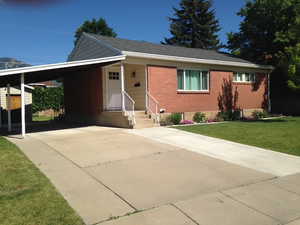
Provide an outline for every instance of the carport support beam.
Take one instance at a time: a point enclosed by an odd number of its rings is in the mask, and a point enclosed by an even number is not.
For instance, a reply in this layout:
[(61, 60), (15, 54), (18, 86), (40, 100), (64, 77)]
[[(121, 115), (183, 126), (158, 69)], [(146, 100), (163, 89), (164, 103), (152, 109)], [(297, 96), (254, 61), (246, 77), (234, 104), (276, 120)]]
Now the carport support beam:
[(10, 90), (10, 84), (7, 84), (7, 106), (8, 122), (8, 132), (11, 132), (12, 128), (11, 121), (11, 105)]
[(26, 133), (25, 128), (26, 124), (25, 123), (25, 90), (24, 77), (24, 73), (22, 73), (21, 76), (21, 131), (22, 129), (21, 133), (23, 138), (24, 138)]
[(121, 62), (121, 96), (122, 100), (121, 98), (122, 104), (122, 111), (125, 112), (125, 98), (124, 94), (125, 88), (125, 78), (124, 74), (125, 76), (124, 72), (125, 74), (124, 64), (125, 63)]
[(2, 107), (1, 104), (2, 106), (1, 102), (2, 104), (1, 99), (2, 92), (0, 88), (0, 128), (2, 128)]

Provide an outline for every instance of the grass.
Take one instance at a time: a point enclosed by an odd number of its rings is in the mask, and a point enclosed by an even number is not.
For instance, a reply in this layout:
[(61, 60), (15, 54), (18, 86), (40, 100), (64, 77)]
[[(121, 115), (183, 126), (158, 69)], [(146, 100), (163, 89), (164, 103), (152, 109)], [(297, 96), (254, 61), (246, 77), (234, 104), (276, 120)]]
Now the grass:
[(32, 121), (37, 122), (44, 122), (49, 121), (55, 119), (51, 116), (43, 116), (33, 115), (32, 120)]
[(49, 181), (20, 151), (17, 147), (2, 137), (0, 137), (0, 224), (3, 225), (83, 225), (83, 221), (81, 219), (73, 210), (64, 199), (56, 190)]
[(300, 156), (300, 117), (288, 117), (286, 118), (269, 120), (261, 121), (243, 122), (243, 121), (223, 123), (222, 124), (202, 125), (175, 127), (178, 129), (186, 131), (218, 138), (240, 143), (264, 148), (293, 155)]

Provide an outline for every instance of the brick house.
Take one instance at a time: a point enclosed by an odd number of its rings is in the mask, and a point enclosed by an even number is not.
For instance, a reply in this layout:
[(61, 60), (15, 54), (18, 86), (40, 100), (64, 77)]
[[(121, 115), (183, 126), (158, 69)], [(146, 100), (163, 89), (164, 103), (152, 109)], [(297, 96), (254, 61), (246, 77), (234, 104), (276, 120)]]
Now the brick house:
[[(269, 74), (273, 68), (269, 66), (255, 64), (228, 54), (209, 50), (197, 49), (155, 44), (142, 41), (136, 41), (106, 37), (98, 35), (84, 33), (69, 56), (68, 62), (3, 70), (0, 71), (0, 87), (19, 86), (24, 90), (25, 84), (38, 83), (45, 81), (58, 79), (63, 80), (65, 101), (65, 117), (68, 121), (129, 128), (150, 127), (156, 125), (162, 117), (174, 112), (182, 113), (184, 119), (191, 119), (196, 112), (205, 112), (208, 118), (213, 118), (220, 110), (228, 108), (227, 103), (231, 104), (233, 109), (240, 109), (245, 116), (250, 115), (253, 110), (270, 109), (269, 86)], [(25, 100), (22, 103), (22, 135), (25, 136)], [(25, 98), (25, 91), (21, 91), (22, 99)]]
[[(69, 61), (75, 61), (124, 55), (127, 59), (112, 65), (98, 67), (93, 70), (80, 72), (64, 81), (66, 104), (66, 113), (70, 119), (75, 120), (86, 118), (87, 120), (98, 121), (103, 124), (129, 127), (135, 123), (137, 127), (141, 123), (139, 119), (142, 111), (151, 115), (154, 120), (174, 112), (182, 112), (185, 119), (192, 119), (195, 112), (205, 112), (211, 119), (219, 112), (221, 102), (231, 97), (233, 102), (235, 101), (235, 107), (241, 109), (244, 115), (250, 115), (252, 111), (257, 110), (268, 109), (269, 105), (268, 83), (268, 75), (272, 69), (270, 66), (258, 65), (231, 55), (214, 51), (162, 45), (139, 41), (134, 41), (84, 33), (69, 57)], [(132, 115), (120, 119), (122, 107), (130, 111), (135, 111), (135, 122)], [(74, 91), (73, 87), (80, 84), (86, 89), (91, 91), (84, 94)], [(90, 78), (86, 79), (87, 72), (91, 74)], [(85, 99), (90, 99), (92, 104)], [(118, 116), (112, 117), (113, 113)]]

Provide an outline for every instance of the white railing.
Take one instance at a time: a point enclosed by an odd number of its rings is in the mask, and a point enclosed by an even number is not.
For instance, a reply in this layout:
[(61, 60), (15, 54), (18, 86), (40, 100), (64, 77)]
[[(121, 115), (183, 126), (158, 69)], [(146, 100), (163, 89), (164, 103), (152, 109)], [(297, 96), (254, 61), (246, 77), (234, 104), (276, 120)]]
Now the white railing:
[(123, 94), (122, 98), (123, 96), (124, 106), (124, 110), (123, 108), (125, 116), (128, 116), (129, 120), (132, 121), (133, 125), (137, 124), (136, 123), (135, 118), (135, 102), (129, 95), (126, 91), (123, 91), (122, 94)]
[(153, 118), (155, 122), (155, 123), (159, 123), (160, 121), (159, 104), (157, 100), (148, 92), (146, 92), (146, 97), (147, 101), (146, 106), (147, 113), (150, 114), (151, 118)]

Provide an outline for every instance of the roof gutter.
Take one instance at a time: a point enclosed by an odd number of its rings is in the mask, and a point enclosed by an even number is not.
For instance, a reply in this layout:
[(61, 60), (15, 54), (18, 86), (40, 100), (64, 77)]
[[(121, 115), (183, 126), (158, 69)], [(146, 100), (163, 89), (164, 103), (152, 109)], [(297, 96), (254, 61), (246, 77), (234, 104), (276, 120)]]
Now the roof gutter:
[(9, 75), (26, 73), (33, 72), (51, 70), (55, 69), (68, 68), (77, 66), (81, 66), (97, 64), (102, 63), (117, 61), (121, 61), (126, 59), (126, 55), (121, 55), (119, 56), (109, 57), (94, 59), (75, 61), (65, 62), (64, 63), (50, 64), (34, 66), (18, 68), (8, 69), (4, 70), (0, 70), (0, 76), (5, 76)]
[(274, 67), (267, 65), (263, 65), (248, 63), (235, 62), (227, 61), (215, 60), (201, 59), (193, 58), (181, 57), (164, 55), (152, 54), (136, 52), (126, 51), (122, 51), (122, 54), (128, 56), (140, 58), (155, 59), (159, 60), (172, 61), (176, 61), (192, 63), (198, 63), (212, 65), (232, 66), (236, 67), (253, 68), (257, 69), (270, 70), (270, 71), (274, 69)]

